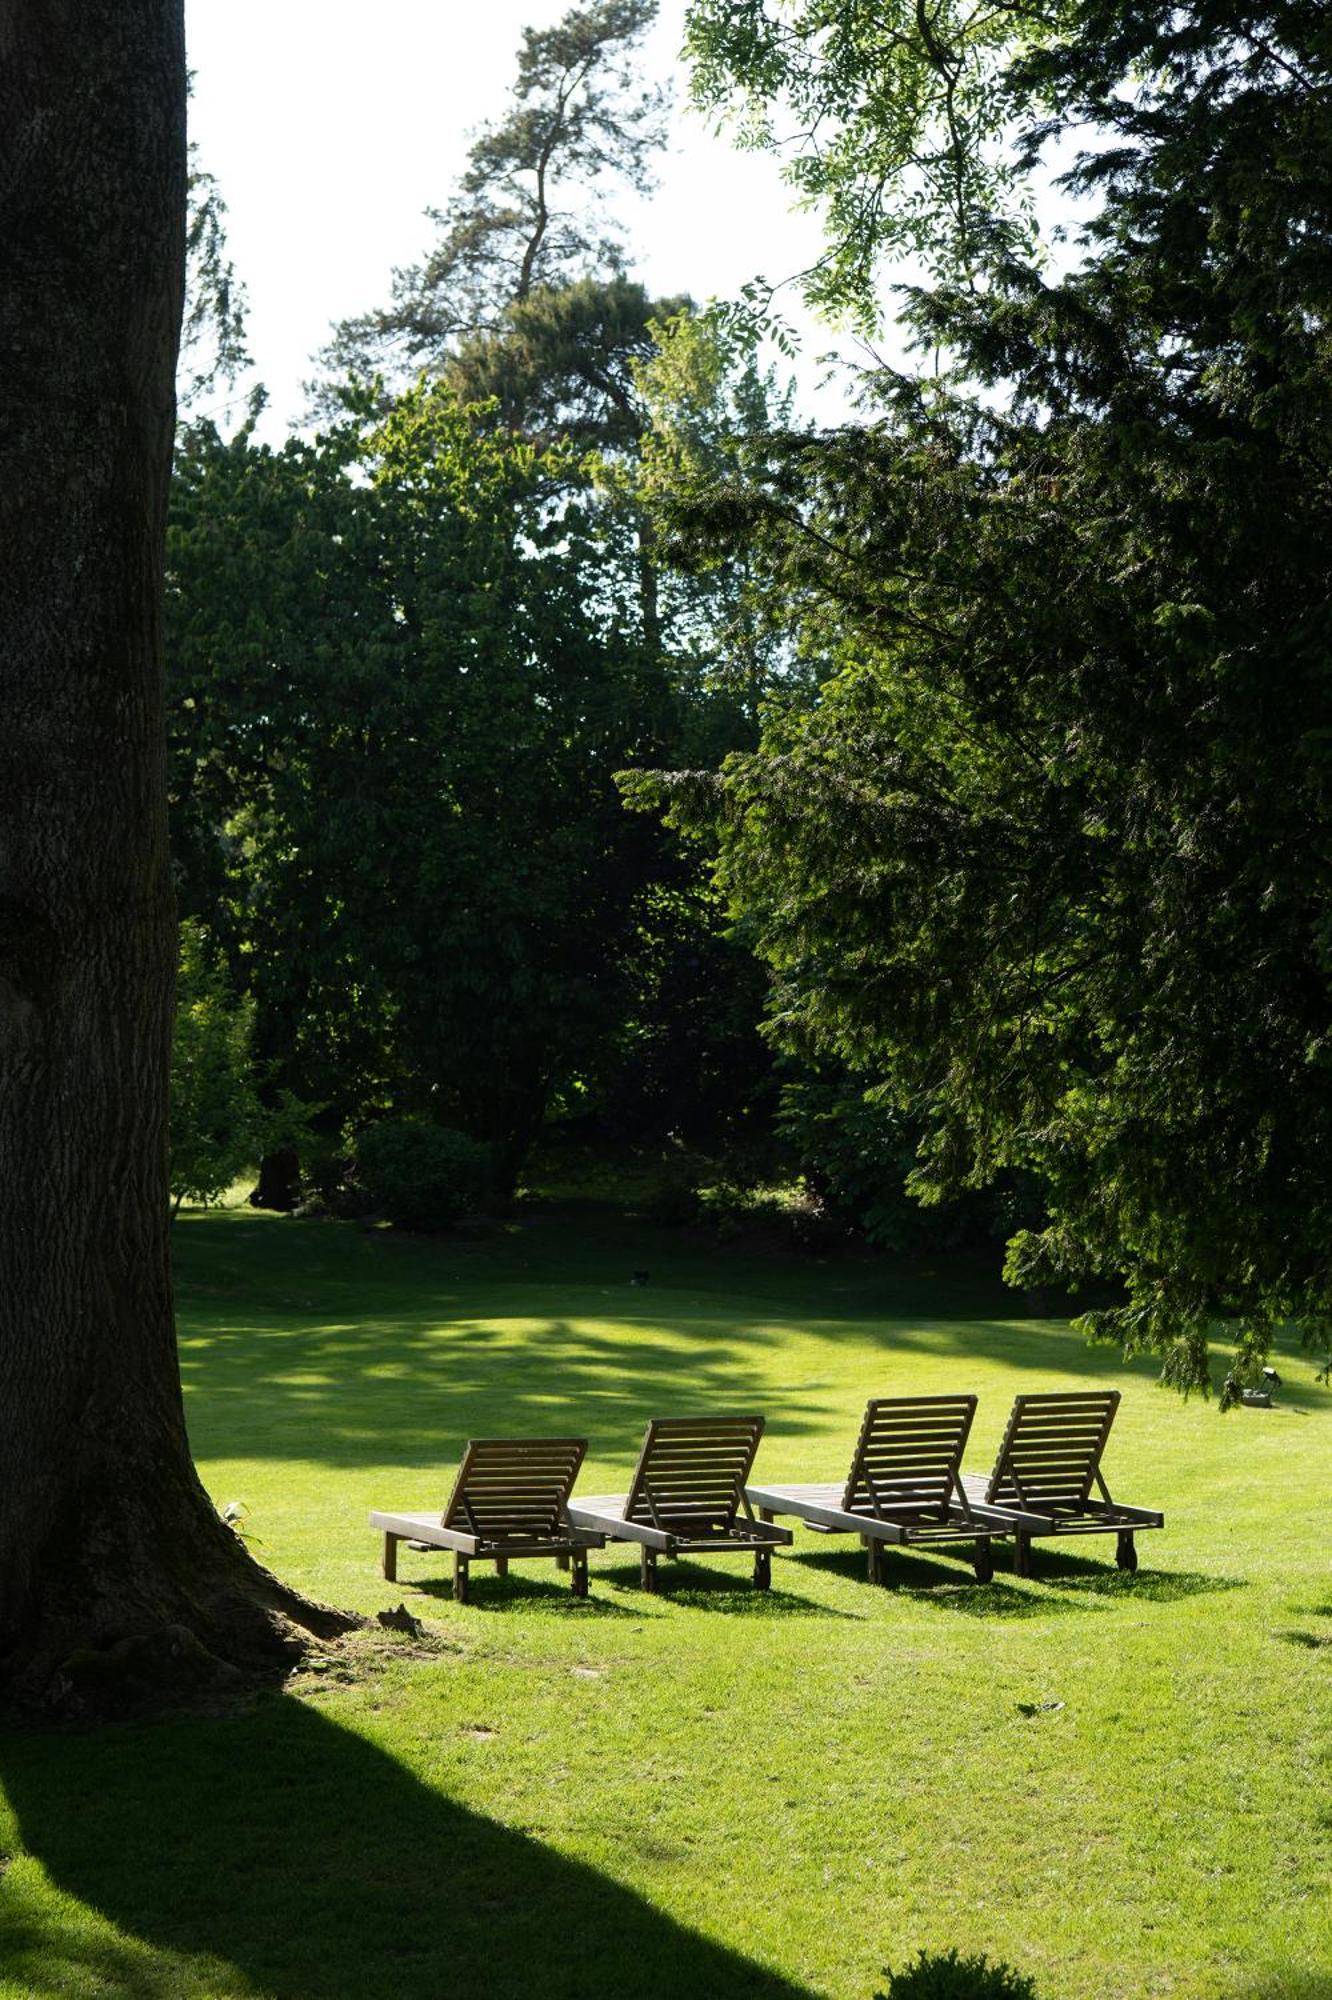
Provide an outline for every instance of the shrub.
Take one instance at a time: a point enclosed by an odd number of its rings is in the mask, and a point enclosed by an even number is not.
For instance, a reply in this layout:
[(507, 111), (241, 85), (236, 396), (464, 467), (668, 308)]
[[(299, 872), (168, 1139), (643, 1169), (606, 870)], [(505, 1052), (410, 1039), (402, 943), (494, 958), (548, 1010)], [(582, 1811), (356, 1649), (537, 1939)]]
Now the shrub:
[(890, 1252), (937, 1254), (1009, 1238), (1019, 1227), (1039, 1225), (1044, 1211), (1033, 1181), (1010, 1173), (986, 1189), (969, 1191), (945, 1202), (922, 1204), (912, 1190), (921, 1128), (860, 1077), (849, 1074), (834, 1078), (810, 1076), (783, 1084), (776, 1127), (812, 1194), (824, 1205), (827, 1224), (840, 1219), (859, 1228), (871, 1243)]
[(917, 1959), (898, 1973), (886, 1968), (888, 1984), (885, 1993), (876, 1996), (876, 2000), (1039, 2000), (1032, 1980), (1002, 1962), (991, 1964), (985, 1955), (960, 1957), (954, 1948), (943, 1954), (928, 1954), (922, 1951)]
[(459, 1131), (414, 1119), (384, 1120), (364, 1130), (357, 1144), (357, 1168), (373, 1207), (397, 1227), (420, 1230), (440, 1229), (481, 1205), (490, 1185), (492, 1165), (489, 1148)]

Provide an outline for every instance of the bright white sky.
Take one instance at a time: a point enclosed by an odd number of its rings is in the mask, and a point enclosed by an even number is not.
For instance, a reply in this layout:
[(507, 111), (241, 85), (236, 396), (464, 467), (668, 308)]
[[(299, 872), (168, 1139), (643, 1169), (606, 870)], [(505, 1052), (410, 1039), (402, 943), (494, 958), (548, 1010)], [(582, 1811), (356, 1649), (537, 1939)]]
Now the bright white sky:
[[(230, 252), (249, 295), (251, 350), (271, 398), (267, 436), (300, 419), (311, 356), (336, 320), (387, 302), (392, 267), (418, 261), (433, 235), (422, 210), (445, 203), (465, 159), (469, 132), (504, 107), (521, 30), (560, 19), (570, 0), (376, 0), (186, 0), (189, 60), (195, 76), (191, 132), (227, 203)], [(677, 79), (672, 144), (659, 160), (659, 192), (625, 213), (639, 275), (652, 292), (731, 297), (758, 272), (771, 281), (788, 277), (813, 260), (819, 241), (816, 221), (793, 212), (776, 160), (740, 152), (686, 108), (686, 74), (678, 59), (686, 0), (662, 0), (661, 18), (647, 52), (654, 75)], [(833, 416), (843, 407), (835, 391), (815, 397), (816, 356), (833, 343), (802, 311), (792, 289), (778, 303), (804, 336), (804, 354), (796, 369), (805, 411)]]

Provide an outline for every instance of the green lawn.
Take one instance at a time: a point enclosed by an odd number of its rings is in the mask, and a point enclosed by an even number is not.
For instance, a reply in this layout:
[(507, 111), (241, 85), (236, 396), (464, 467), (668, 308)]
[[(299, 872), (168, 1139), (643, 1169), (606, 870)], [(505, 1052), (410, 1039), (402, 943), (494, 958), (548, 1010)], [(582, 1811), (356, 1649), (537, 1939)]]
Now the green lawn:
[[(1280, 1408), (1229, 1415), (1179, 1400), (971, 1272), (766, 1259), (595, 1216), (537, 1219), (480, 1244), (427, 1243), (227, 1212), (181, 1218), (178, 1234), (184, 1369), (194, 1444), (217, 1501), (244, 1500), (264, 1560), (319, 1596), (370, 1611), (404, 1599), (442, 1639), (433, 1658), (412, 1648), (350, 1682), (335, 1668), (237, 1714), (0, 1745), (0, 1995), (279, 1996), (284, 2000), (506, 1995), (870, 2000), (882, 1965), (951, 1943), (1010, 1959), (1035, 1977), (1043, 2000), (1329, 2000), (1332, 1995), (1332, 1583), (1329, 1554), (1332, 1397), (1305, 1358), (1286, 1356)], [(900, 1557), (892, 1590), (870, 1591), (853, 1545), (806, 1536), (775, 1562), (771, 1596), (753, 1593), (740, 1560), (664, 1568), (665, 1594), (645, 1598), (624, 1552), (593, 1557), (591, 1601), (575, 1604), (549, 1564), (476, 1575), (474, 1604), (454, 1609), (441, 1560), (404, 1552), (399, 1586), (380, 1582), (368, 1509), (436, 1505), (467, 1435), (550, 1428), (591, 1437), (585, 1491), (623, 1479), (647, 1415), (710, 1408), (766, 1412), (760, 1473), (832, 1479), (843, 1469), (867, 1394), (968, 1388), (982, 1397), (970, 1462), (984, 1463), (1016, 1390), (1098, 1380), (1125, 1390), (1106, 1469), (1121, 1498), (1167, 1511), (1166, 1533), (1143, 1537), (1139, 1576), (1116, 1573), (1110, 1539), (1037, 1553), (1035, 1577), (977, 1587), (961, 1562)]]

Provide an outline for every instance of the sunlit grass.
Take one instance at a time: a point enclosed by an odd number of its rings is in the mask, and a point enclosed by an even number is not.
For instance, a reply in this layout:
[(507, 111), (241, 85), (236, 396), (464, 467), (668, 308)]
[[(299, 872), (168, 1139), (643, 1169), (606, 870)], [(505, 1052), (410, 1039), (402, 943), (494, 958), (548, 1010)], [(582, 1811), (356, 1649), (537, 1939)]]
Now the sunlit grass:
[[(264, 1995), (808, 1995), (868, 2000), (883, 1965), (950, 1942), (1020, 1964), (1048, 2000), (1327, 2000), (1332, 1996), (1329, 1397), (1303, 1356), (1283, 1356), (1280, 1407), (1221, 1418), (1043, 1320), (973, 1270), (761, 1258), (602, 1217), (516, 1224), (479, 1243), (428, 1243), (231, 1211), (179, 1222), (182, 1355), (195, 1448), (217, 1501), (243, 1500), (259, 1555), (308, 1591), (370, 1612), (403, 1599), (446, 1647), (348, 1683), (331, 1671), (244, 1715), (4, 1746), (11, 1819), (0, 1824), (0, 1994)], [(739, 1559), (665, 1569), (665, 1594), (645, 1599), (623, 1551), (594, 1557), (590, 1604), (576, 1605), (550, 1565), (474, 1576), (475, 1603), (454, 1609), (443, 1559), (404, 1552), (398, 1586), (379, 1581), (368, 1509), (437, 1505), (467, 1435), (572, 1428), (590, 1437), (587, 1491), (624, 1477), (647, 1415), (710, 1408), (765, 1412), (761, 1473), (831, 1479), (843, 1470), (867, 1394), (969, 1388), (981, 1395), (973, 1462), (985, 1463), (1016, 1390), (1091, 1381), (1125, 1391), (1106, 1470), (1118, 1495), (1167, 1512), (1167, 1531), (1143, 1538), (1141, 1574), (1121, 1577), (1104, 1542), (1038, 1555), (1036, 1577), (977, 1587), (962, 1562), (906, 1556), (892, 1564), (895, 1589), (871, 1592), (853, 1546), (806, 1535), (776, 1565), (770, 1598), (751, 1592)]]

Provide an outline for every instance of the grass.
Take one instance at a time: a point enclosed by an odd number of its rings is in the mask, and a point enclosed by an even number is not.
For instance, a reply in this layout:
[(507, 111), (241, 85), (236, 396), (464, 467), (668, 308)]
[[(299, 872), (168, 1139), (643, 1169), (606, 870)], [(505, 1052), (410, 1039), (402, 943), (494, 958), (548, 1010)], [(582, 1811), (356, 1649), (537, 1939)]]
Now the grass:
[[(1327, 1476), (1332, 1395), (1292, 1353), (1278, 1409), (1219, 1416), (1019, 1308), (1017, 1297), (962, 1266), (927, 1273), (856, 1259), (804, 1262), (714, 1249), (606, 1215), (536, 1217), (485, 1242), (432, 1244), (229, 1212), (179, 1223), (182, 1356), (194, 1445), (216, 1500), (243, 1499), (263, 1559), (317, 1595), (372, 1611), (403, 1599), (439, 1637), (348, 1680), (336, 1662), (244, 1712), (77, 1736), (0, 1740), (0, 1994), (329, 2000), (408, 1995), (870, 2000), (884, 1965), (951, 1944), (1010, 1960), (1034, 1977), (1043, 2000), (1332, 2000), (1332, 1623)], [(591, 1602), (577, 1605), (549, 1565), (474, 1573), (475, 1602), (454, 1608), (443, 1561), (404, 1552), (399, 1586), (378, 1580), (370, 1507), (433, 1505), (468, 1434), (575, 1426), (591, 1438), (586, 1491), (623, 1478), (648, 1414), (711, 1407), (765, 1411), (764, 1474), (837, 1477), (868, 1393), (973, 1387), (981, 1396), (973, 1461), (985, 1461), (1016, 1389), (1096, 1380), (1125, 1390), (1106, 1470), (1122, 1497), (1167, 1510), (1167, 1531), (1142, 1538), (1142, 1572), (1121, 1577), (1103, 1540), (1037, 1553), (1036, 1576), (978, 1587), (960, 1561), (902, 1556), (890, 1591), (870, 1591), (853, 1546), (803, 1535), (758, 1596), (738, 1558), (666, 1568), (664, 1595), (644, 1598), (624, 1552), (593, 1557)]]

